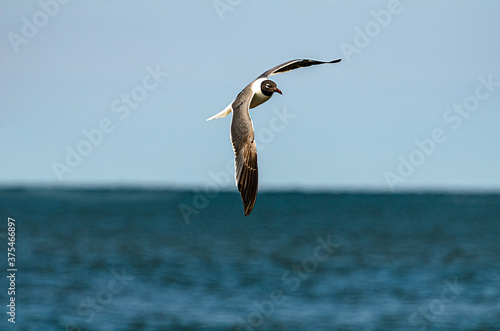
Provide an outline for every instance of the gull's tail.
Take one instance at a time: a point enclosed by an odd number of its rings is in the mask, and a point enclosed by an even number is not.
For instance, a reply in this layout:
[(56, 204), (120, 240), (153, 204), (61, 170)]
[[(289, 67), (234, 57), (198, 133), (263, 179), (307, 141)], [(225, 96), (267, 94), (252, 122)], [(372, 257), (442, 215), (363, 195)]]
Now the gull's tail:
[(232, 103), (225, 108), (225, 109), (213, 116), (205, 120), (208, 121), (215, 119), (222, 118), (223, 118), (230, 114), (232, 111)]

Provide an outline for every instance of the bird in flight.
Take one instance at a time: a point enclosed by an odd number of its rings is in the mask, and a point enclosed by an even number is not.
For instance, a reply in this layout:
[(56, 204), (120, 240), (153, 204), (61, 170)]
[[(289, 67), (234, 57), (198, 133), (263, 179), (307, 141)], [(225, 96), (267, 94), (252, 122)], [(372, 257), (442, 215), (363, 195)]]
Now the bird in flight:
[(257, 195), (258, 184), (257, 148), (255, 143), (253, 123), (248, 110), (268, 101), (274, 93), (283, 94), (274, 81), (268, 79), (269, 76), (280, 73), (286, 72), (300, 68), (327, 63), (336, 63), (341, 61), (341, 59), (326, 62), (308, 59), (296, 59), (281, 64), (266, 71), (245, 87), (229, 105), (223, 110), (217, 114), (207, 119), (207, 121), (225, 117), (233, 111), (230, 133), (231, 131), (231, 139), (235, 156), (235, 180), (242, 199), (245, 217), (250, 214), (255, 204)]

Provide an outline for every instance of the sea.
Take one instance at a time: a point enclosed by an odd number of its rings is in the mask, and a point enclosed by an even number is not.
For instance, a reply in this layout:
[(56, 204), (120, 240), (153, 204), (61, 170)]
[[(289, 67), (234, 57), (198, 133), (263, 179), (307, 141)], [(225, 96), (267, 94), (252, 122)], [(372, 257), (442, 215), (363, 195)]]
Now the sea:
[(307, 330), (500, 330), (500, 193), (412, 192), (408, 193), (280, 191), (260, 192), (253, 212), (245, 218), (239, 192), (146, 188), (109, 188), (12, 187), (0, 189), (0, 247), (2, 259), (0, 330)]

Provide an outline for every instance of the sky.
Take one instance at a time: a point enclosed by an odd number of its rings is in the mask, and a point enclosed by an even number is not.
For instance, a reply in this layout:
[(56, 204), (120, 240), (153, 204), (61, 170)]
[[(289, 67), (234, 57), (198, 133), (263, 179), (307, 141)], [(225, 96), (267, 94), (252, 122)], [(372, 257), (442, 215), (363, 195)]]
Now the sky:
[(271, 77), (283, 92), (251, 111), (255, 129), (259, 163), (259, 188), (265, 190), (285, 189), (370, 190), (394, 191), (415, 190), (500, 190), (500, 19), (500, 1), (257, 1), (233, 0), (199, 1), (84, 1), (43, 0), (0, 2), (0, 186), (21, 185), (92, 185), (215, 188), (234, 189), (233, 151), (229, 138), (230, 116), (208, 122), (204, 120), (225, 108), (246, 85), (269, 68), (291, 59), (304, 58), (323, 60), (343, 59), (340, 63), (305, 68)]

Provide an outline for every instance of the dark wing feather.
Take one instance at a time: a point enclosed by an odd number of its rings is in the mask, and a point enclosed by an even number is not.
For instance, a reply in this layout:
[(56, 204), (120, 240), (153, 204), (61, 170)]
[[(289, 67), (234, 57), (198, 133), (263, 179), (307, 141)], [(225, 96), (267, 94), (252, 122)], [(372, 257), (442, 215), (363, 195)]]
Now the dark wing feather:
[(235, 155), (235, 177), (236, 183), (241, 194), (245, 216), (249, 215), (255, 205), (258, 187), (258, 177), (257, 154), (252, 121), (249, 114), (249, 107), (253, 94), (250, 84), (240, 93), (232, 104), (233, 112), (233, 116), (231, 124), (231, 138)]
[(268, 70), (259, 76), (259, 78), (266, 78), (272, 75), (286, 72), (300, 68), (306, 67), (314, 65), (329, 63), (336, 63), (341, 61), (341, 59), (337, 59), (332, 61), (320, 61), (308, 59), (297, 59), (286, 62)]
[(236, 154), (235, 160), (238, 176), (236, 179), (239, 192), (240, 191), (244, 209), (245, 216), (248, 216), (251, 212), (255, 204), (257, 195), (258, 185), (258, 177), (257, 154), (255, 140), (247, 135), (247, 140), (243, 145), (243, 146)]

